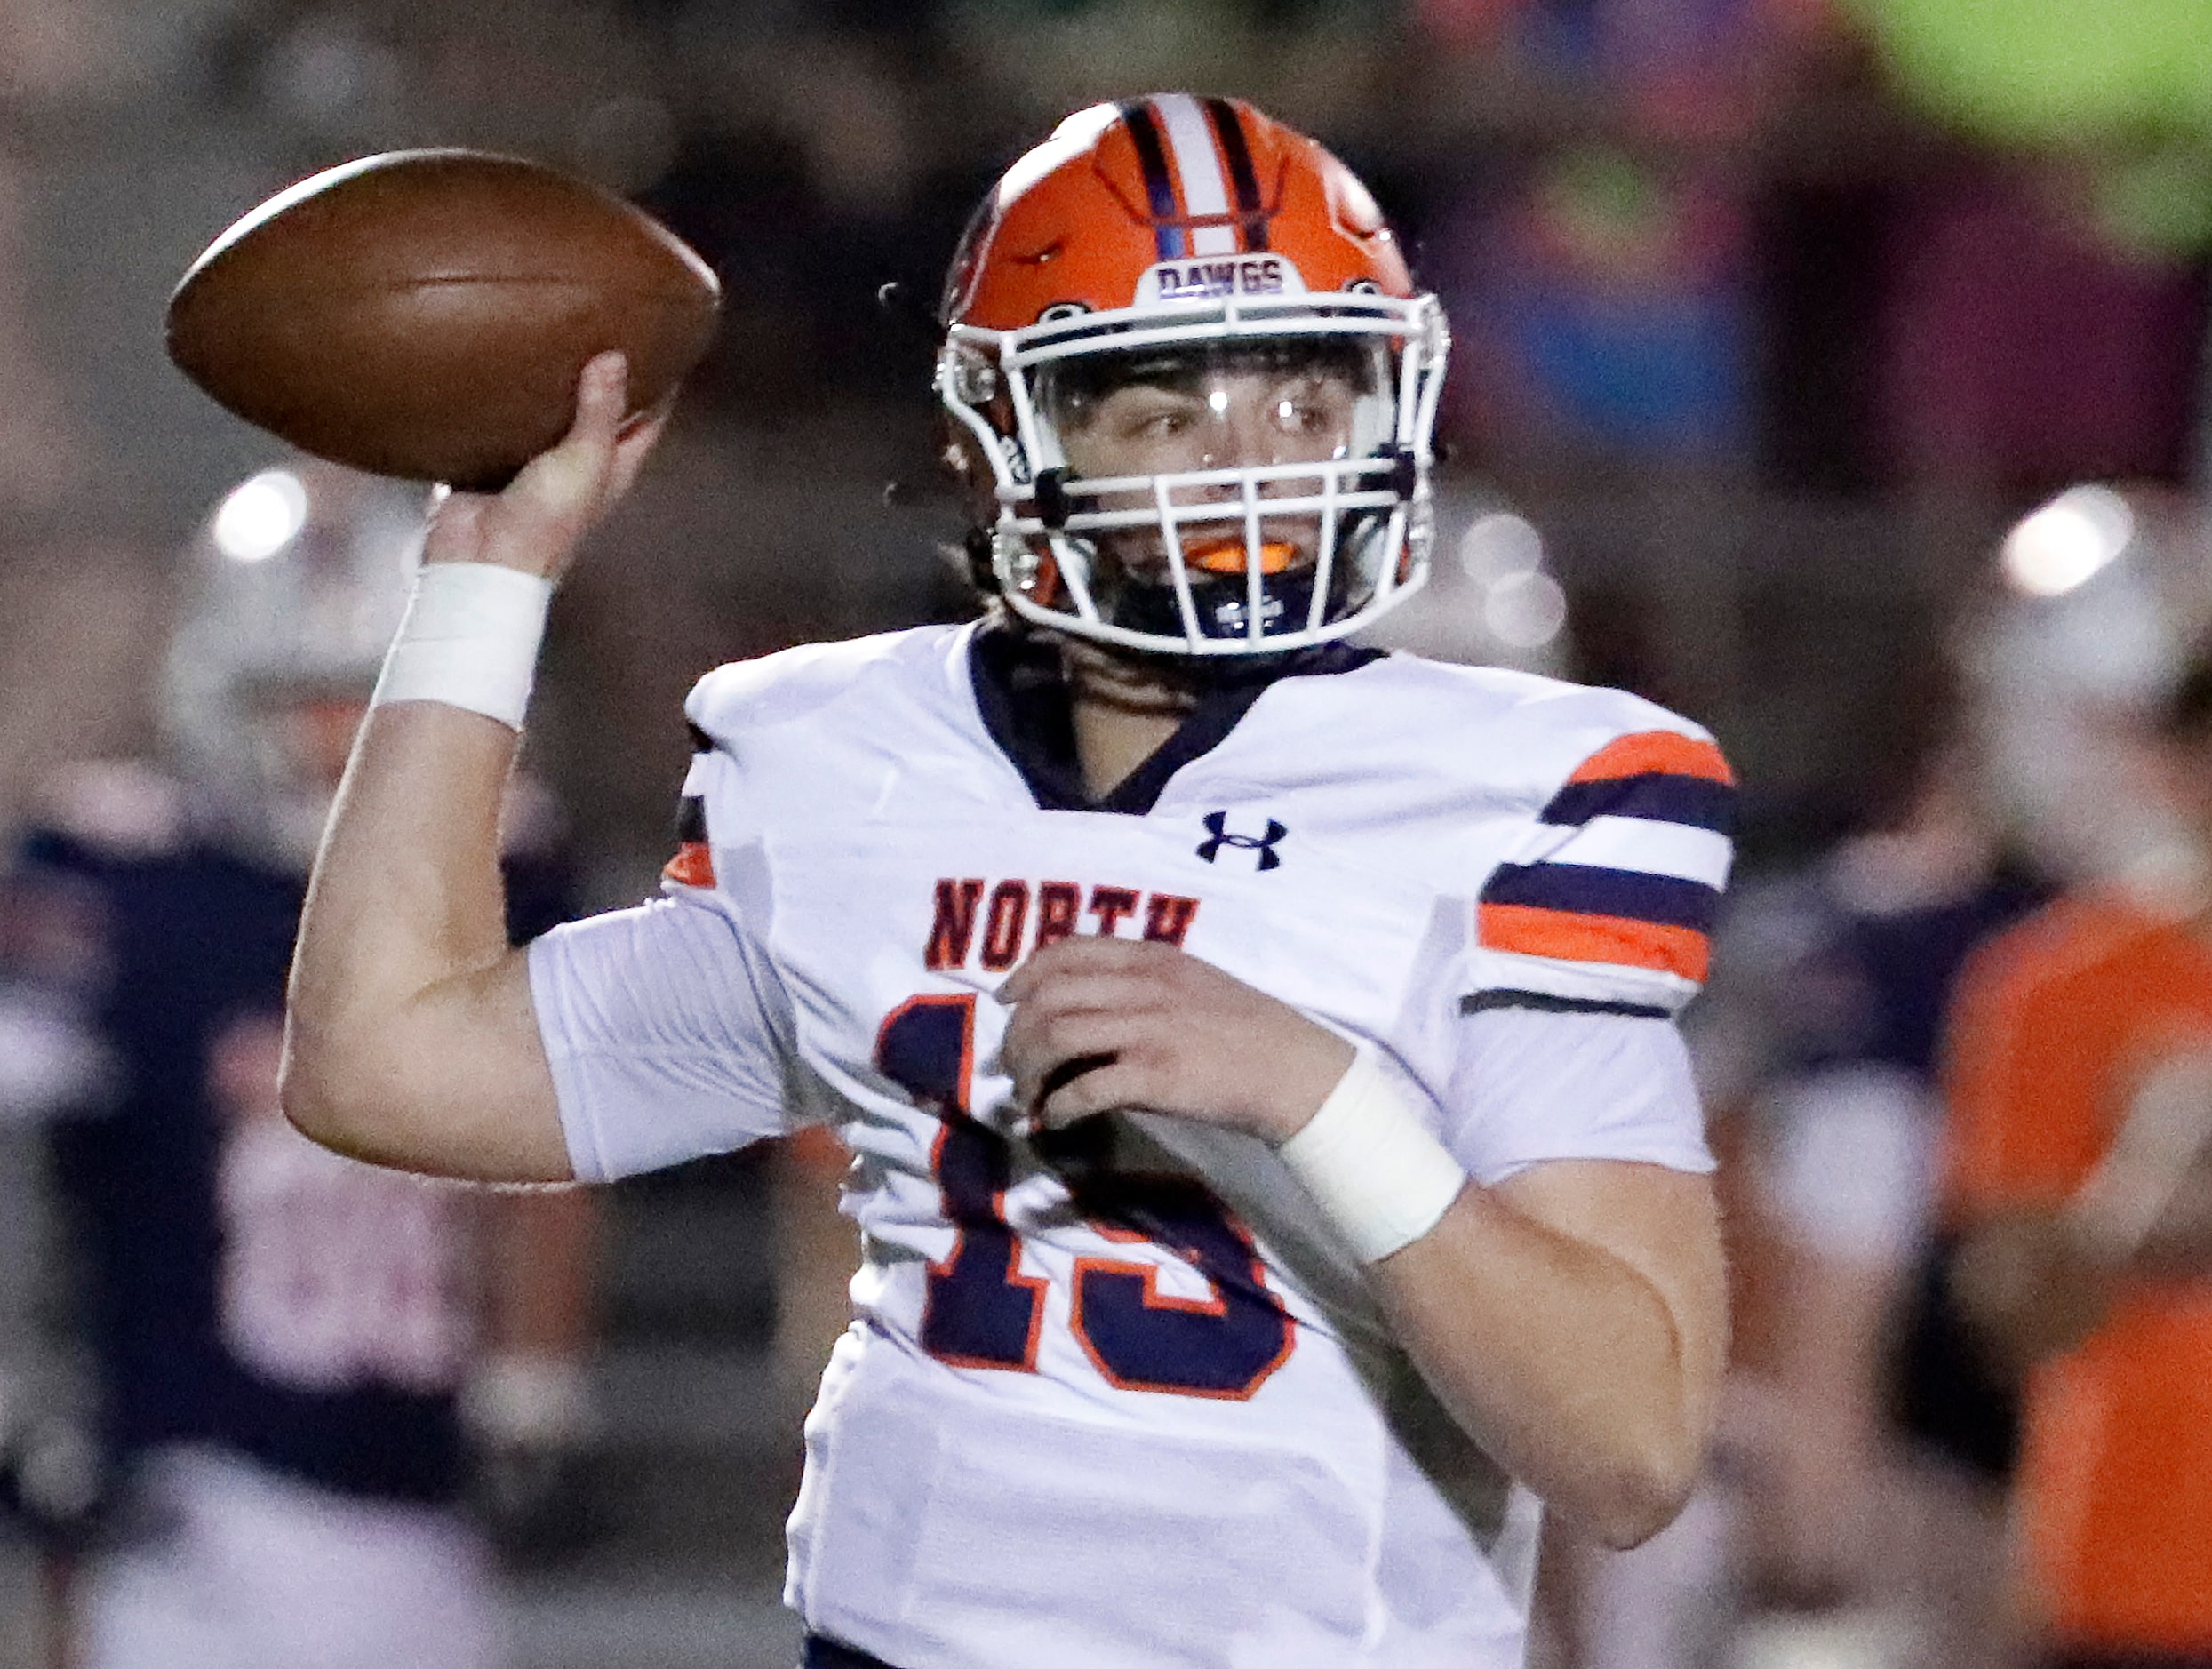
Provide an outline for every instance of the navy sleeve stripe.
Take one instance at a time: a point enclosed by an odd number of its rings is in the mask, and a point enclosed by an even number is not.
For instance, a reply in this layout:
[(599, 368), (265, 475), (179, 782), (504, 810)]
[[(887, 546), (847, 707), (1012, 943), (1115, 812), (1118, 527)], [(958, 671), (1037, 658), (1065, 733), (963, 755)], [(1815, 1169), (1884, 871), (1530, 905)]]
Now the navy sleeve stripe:
[(1721, 897), (1715, 889), (1697, 882), (1637, 871), (1567, 864), (1500, 865), (1482, 889), (1481, 902), (1625, 919), (1708, 932)]
[(1469, 1015), (1498, 1010), (1515, 1009), (1556, 1013), (1601, 1014), (1663, 1020), (1669, 1018), (1668, 1010), (1661, 1007), (1620, 1001), (1571, 998), (1545, 993), (1511, 988), (1490, 988), (1461, 998), (1461, 1013)]
[(1579, 826), (1599, 816), (1631, 817), (1680, 824), (1730, 835), (1735, 826), (1737, 793), (1731, 786), (1697, 777), (1665, 773), (1647, 773), (1633, 776), (1567, 784), (1545, 807), (1539, 817), (1547, 825)]

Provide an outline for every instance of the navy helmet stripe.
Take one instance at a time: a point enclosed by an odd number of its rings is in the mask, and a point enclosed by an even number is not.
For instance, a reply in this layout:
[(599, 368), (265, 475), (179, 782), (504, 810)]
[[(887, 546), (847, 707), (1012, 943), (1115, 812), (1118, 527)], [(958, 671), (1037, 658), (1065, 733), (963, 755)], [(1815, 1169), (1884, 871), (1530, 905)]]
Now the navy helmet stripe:
[(1157, 254), (1161, 260), (1181, 259), (1186, 254), (1185, 228), (1174, 223), (1179, 217), (1167, 157), (1158, 125), (1146, 100), (1130, 100), (1119, 107), (1136, 148), (1143, 172), (1150, 212), (1154, 221)]
[(1735, 829), (1737, 791), (1731, 786), (1704, 778), (1670, 773), (1646, 774), (1567, 784), (1543, 810), (1540, 819), (1546, 824), (1576, 826), (1604, 815), (1636, 818), (1689, 826), (1728, 835)]
[(1720, 898), (1718, 890), (1699, 882), (1642, 872), (1559, 863), (1499, 866), (1482, 890), (1481, 902), (1629, 919), (1665, 926), (1709, 931)]
[(1211, 119), (1226, 164), (1235, 198), (1241, 230), (1245, 236), (1245, 248), (1256, 252), (1268, 250), (1268, 236), (1253, 161), (1241, 119), (1234, 108), (1225, 98), (1210, 97), (1203, 101)]

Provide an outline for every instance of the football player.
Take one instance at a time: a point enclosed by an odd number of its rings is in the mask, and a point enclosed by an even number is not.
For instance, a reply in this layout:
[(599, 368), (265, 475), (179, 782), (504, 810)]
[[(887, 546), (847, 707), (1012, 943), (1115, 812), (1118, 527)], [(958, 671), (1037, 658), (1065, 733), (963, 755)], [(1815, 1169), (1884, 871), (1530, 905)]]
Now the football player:
[[(99, 1477), (57, 1490), (26, 1466), (20, 1500), (61, 1553), (87, 1555), (72, 1610), (86, 1669), (484, 1668), (499, 1658), (487, 1546), (464, 1512), (470, 1406), (505, 1444), (503, 1478), (576, 1433), (585, 1409), (574, 1350), (587, 1272), (587, 1208), (578, 1195), (475, 1196), (344, 1159), (299, 1137), (277, 1106), (283, 985), (314, 844), (389, 635), (402, 612), (422, 533), (419, 495), (303, 460), (256, 475), (228, 498), (192, 550), (191, 592), (169, 657), (162, 707), (172, 753), (164, 767), (112, 764), (69, 771), (0, 885), (0, 1022), (17, 1056), (0, 1082), (0, 1114), (48, 1125), (49, 1172), (83, 1265), (75, 1307), (96, 1371)], [(518, 927), (538, 931), (565, 914), (566, 874), (542, 836), (518, 816), (507, 876)]]
[(708, 674), (688, 704), (699, 742), (664, 897), (507, 949), (491, 844), (550, 585), (652, 446), (652, 424), (623, 428), (620, 360), (586, 368), (573, 431), (499, 496), (448, 499), (323, 849), (293, 976), (285, 1106), (309, 1134), (385, 1163), (494, 1180), (607, 1179), (827, 1121), (854, 1154), (843, 1205), (865, 1240), (855, 1309), (811, 1413), (787, 1585), (815, 1665), (977, 1669), (1040, 1665), (1519, 1665), (1543, 1502), (1622, 1545), (1667, 1522), (1698, 1470), (1723, 1349), (1721, 1261), (1697, 1108), (1671, 1015), (1697, 987), (1729, 855), (1729, 772), (1703, 731), (1628, 695), (1363, 651), (1346, 640), (1419, 586), (1430, 555), (1430, 443), (1447, 333), (1362, 184), (1318, 145), (1237, 101), (1173, 94), (1082, 111), (1009, 170), (976, 215), (947, 285), (938, 375), (948, 462), (972, 494), (982, 620), (797, 649)]
[(2212, 1659), (2212, 1434), (2200, 1414), (2212, 1362), (2212, 651), (2176, 655), (2159, 699), (2112, 717), (2123, 769), (2152, 805), (2114, 804), (2114, 820), (2167, 829), (2171, 844), (2118, 872), (2088, 878), (1977, 952), (1967, 966), (1950, 1018), (1944, 1202), (1959, 1247), (1945, 1274), (1950, 1295), (1985, 1361), (2020, 1390), (2021, 1430), (2013, 1513), (2017, 1585), (2031, 1597), (2029, 1640), (2013, 1659), (2057, 1669), (2187, 1669)]

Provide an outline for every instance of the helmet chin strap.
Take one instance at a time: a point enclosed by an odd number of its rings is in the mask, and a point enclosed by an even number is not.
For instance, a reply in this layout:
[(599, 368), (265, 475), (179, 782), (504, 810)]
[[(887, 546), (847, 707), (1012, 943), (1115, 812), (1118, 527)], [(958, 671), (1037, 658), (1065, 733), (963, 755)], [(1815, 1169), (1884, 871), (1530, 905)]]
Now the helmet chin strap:
[[(1248, 637), (1250, 551), (1244, 533), (1199, 540), (1188, 532), (1182, 535), (1186, 580), (1202, 635), (1232, 642)], [(1176, 588), (1167, 575), (1140, 575), (1099, 554), (1092, 540), (1074, 540), (1087, 555), (1088, 585), (1106, 621), (1118, 627), (1180, 639), (1186, 632)], [(1286, 539), (1261, 541), (1259, 571), (1266, 579), (1261, 602), (1263, 634), (1283, 635), (1303, 631), (1311, 617), (1318, 562), (1298, 563), (1298, 546)], [(1349, 611), (1354, 590), (1376, 578), (1365, 570), (1366, 546), (1386, 531), (1387, 518), (1371, 512), (1346, 518), (1330, 568), (1324, 619)], [(1262, 648), (1257, 655), (1271, 659), (1271, 651)]]
[[(1230, 639), (1244, 639), (1249, 594), (1245, 577), (1241, 573), (1194, 573), (1189, 583), (1194, 611), (1207, 635)], [(1130, 629), (1180, 637), (1184, 629), (1177, 596), (1171, 586), (1132, 580), (1114, 591), (1107, 615), (1110, 623)], [(1273, 577), (1263, 602), (1263, 627), (1285, 621), (1302, 626), (1311, 606), (1314, 570), (1309, 567)], [(1240, 659), (1269, 659), (1273, 656), (1264, 650), (1255, 656), (1209, 658), (1200, 664), (1213, 671), (1226, 670), (1227, 664)], [(1331, 578), (1330, 591), (1342, 595), (1354, 578), (1340, 568)], [(1295, 654), (1296, 647), (1286, 647), (1272, 654)], [(1178, 659), (1171, 651), (1162, 651), (1160, 659)]]
[(1199, 658), (1170, 651), (1128, 647), (1062, 632), (1007, 609), (998, 614), (1003, 629), (1019, 634), (1028, 642), (1056, 654), (1066, 678), (1098, 688), (1111, 686), (1116, 700), (1124, 706), (1144, 704), (1139, 691), (1157, 691), (1159, 710), (1184, 710), (1206, 691), (1274, 680), (1286, 666), (1317, 651), (1310, 645), (1263, 654)]

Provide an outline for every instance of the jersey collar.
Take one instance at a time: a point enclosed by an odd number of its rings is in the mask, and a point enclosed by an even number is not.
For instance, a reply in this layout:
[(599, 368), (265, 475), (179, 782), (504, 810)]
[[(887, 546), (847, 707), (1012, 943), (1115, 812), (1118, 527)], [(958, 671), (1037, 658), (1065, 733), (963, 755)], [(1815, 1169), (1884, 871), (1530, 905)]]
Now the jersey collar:
[(1336, 642), (1224, 669), (1223, 678), (1202, 692), (1194, 710), (1164, 744), (1101, 800), (1092, 800), (1086, 791), (1076, 749), (1071, 707), (1058, 651), (1050, 642), (1002, 622), (992, 621), (974, 633), (970, 658), (970, 677), (984, 725), (996, 745), (1020, 775), (1040, 810), (1147, 815), (1174, 773), (1220, 744), (1267, 689), (1284, 677), (1331, 675), (1357, 669), (1381, 657), (1385, 651)]

